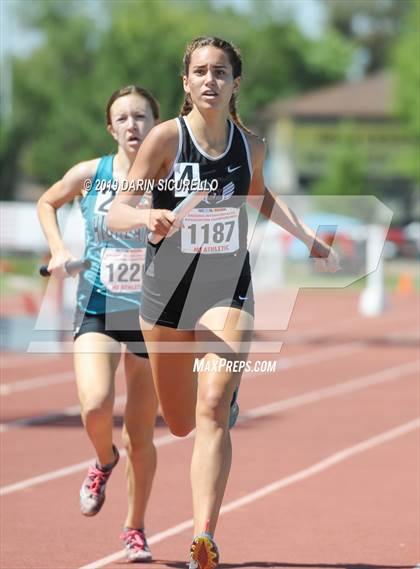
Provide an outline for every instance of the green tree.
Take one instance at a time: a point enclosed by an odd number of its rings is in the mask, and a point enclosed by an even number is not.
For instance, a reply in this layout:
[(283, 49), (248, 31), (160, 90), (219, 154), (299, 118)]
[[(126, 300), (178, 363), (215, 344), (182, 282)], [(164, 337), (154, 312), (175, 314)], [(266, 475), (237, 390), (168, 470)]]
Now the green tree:
[(338, 213), (344, 215), (352, 216), (369, 221), (374, 217), (374, 202), (361, 201), (358, 197), (368, 194), (367, 175), (367, 158), (361, 149), (358, 140), (356, 125), (349, 120), (339, 125), (337, 142), (328, 159), (325, 174), (312, 186), (312, 193), (315, 206), (318, 210)]
[(19, 152), (23, 145), (24, 136), (25, 132), (16, 125), (8, 126), (2, 124), (0, 131), (0, 178), (1, 200), (7, 200), (13, 198), (14, 184), (18, 177), (19, 166), (18, 161)]
[(414, 142), (412, 152), (408, 154), (405, 166), (409, 176), (420, 182), (420, 160), (419, 156), (420, 130), (420, 66), (418, 56), (420, 52), (420, 1), (411, 1), (411, 9), (407, 15), (403, 32), (395, 44), (393, 54), (393, 64), (392, 68), (395, 87), (395, 110), (407, 133)]
[(366, 57), (366, 72), (374, 72), (384, 67), (389, 61), (392, 43), (401, 32), (406, 14), (410, 7), (410, 0), (321, 0), (327, 12), (328, 25), (334, 29), (343, 37), (355, 43)]
[(14, 71), (14, 100), (13, 123), (18, 130), (25, 133), (21, 140), (20, 167), (25, 174), (36, 178), (39, 182), (48, 184), (60, 177), (69, 166), (75, 162), (92, 157), (104, 148), (103, 139), (97, 136), (98, 130), (103, 128), (103, 110), (98, 112), (97, 94), (93, 78), (95, 66), (96, 44), (100, 33), (93, 28), (91, 19), (77, 8), (81, 4), (70, 2), (25, 4), (25, 21), (43, 32), (43, 43), (28, 58), (15, 60)]
[(357, 141), (357, 133), (355, 125), (351, 122), (344, 122), (339, 127), (337, 144), (331, 153), (327, 165), (325, 175), (316, 182), (313, 188), (313, 195), (337, 196), (348, 195), (356, 196), (366, 194), (367, 161)]
[[(115, 145), (104, 129), (104, 107), (111, 92), (123, 85), (137, 83), (149, 88), (160, 100), (163, 119), (177, 115), (183, 96), (180, 74), (182, 54), (188, 41), (199, 35), (217, 35), (232, 41), (240, 47), (244, 57), (243, 84), (239, 101), (239, 111), (245, 121), (251, 121), (258, 107), (279, 98), (343, 78), (352, 55), (352, 46), (334, 31), (318, 41), (304, 36), (293, 22), (256, 16), (254, 11), (239, 11), (213, 2), (155, 1), (98, 1), (82, 5), (79, 1), (54, 2), (40, 0), (23, 4), (25, 23), (42, 34), (42, 44), (27, 57), (14, 61), (14, 108), (11, 131), (24, 134), (19, 141), (17, 151), (20, 166), (25, 175), (30, 176), (45, 184), (50, 184), (75, 162), (112, 151)], [(5, 138), (1, 156), (10, 155), (9, 141)]]

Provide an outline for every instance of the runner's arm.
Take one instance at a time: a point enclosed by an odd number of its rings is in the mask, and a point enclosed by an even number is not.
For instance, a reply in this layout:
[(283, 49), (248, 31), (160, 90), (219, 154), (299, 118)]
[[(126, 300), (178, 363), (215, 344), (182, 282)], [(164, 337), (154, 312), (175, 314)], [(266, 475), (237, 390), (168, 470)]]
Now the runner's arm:
[(328, 267), (318, 266), (318, 269), (322, 271), (327, 270), (334, 272), (339, 269), (339, 264), (337, 256), (333, 249), (317, 236), (314, 230), (303, 222), (287, 205), (283, 200), (265, 185), (263, 172), (263, 168), (266, 150), (264, 142), (255, 136), (250, 136), (249, 139), (251, 150), (253, 166), (253, 174), (250, 187), (249, 196), (260, 196), (263, 198), (260, 208), (255, 200), (250, 199), (250, 204), (257, 208), (266, 218), (272, 221), (287, 231), (306, 245), (310, 253), (310, 256), (324, 260), (328, 259)]
[(79, 163), (73, 167), (64, 175), (62, 179), (53, 184), (40, 198), (37, 203), (37, 211), (39, 220), (50, 250), (52, 257), (48, 265), (48, 270), (56, 276), (68, 276), (63, 267), (65, 262), (74, 259), (74, 257), (64, 244), (57, 219), (57, 210), (65, 204), (71, 201), (82, 194), (85, 185), (85, 181), (92, 178), (97, 168), (99, 161), (97, 159), (86, 162)]
[(178, 140), (178, 131), (176, 125), (171, 126), (172, 121), (168, 121), (153, 128), (142, 144), (126, 180), (120, 187), (119, 191), (111, 206), (107, 216), (107, 226), (113, 231), (127, 231), (146, 226), (152, 231), (159, 234), (165, 235), (170, 228), (175, 217), (170, 210), (142, 208), (136, 208), (146, 189), (144, 183), (156, 181), (166, 176), (176, 153), (176, 148)]

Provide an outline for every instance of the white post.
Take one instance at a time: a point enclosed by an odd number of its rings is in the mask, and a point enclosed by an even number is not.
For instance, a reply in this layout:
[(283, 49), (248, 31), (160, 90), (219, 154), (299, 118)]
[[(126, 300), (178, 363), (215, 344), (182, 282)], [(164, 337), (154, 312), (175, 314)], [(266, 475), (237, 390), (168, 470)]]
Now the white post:
[(258, 253), (253, 271), (253, 278), (254, 288), (256, 292), (263, 292), (282, 289), (285, 283), (285, 258), (284, 243), (280, 231), (274, 223), (270, 222), (263, 222), (255, 230), (257, 234), (253, 239), (253, 243), (256, 245)]
[(384, 227), (377, 225), (371, 225), (368, 230), (366, 249), (366, 264), (367, 284), (360, 297), (359, 304), (359, 311), (363, 316), (372, 317), (380, 315), (384, 310), (386, 305), (384, 281), (383, 256), (382, 254), (386, 236)]

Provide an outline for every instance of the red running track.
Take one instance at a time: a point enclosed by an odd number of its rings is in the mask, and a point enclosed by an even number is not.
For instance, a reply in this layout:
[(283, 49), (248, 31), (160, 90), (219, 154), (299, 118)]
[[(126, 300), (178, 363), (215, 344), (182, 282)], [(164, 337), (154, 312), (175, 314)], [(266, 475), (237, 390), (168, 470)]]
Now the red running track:
[[(288, 331), (278, 334), (260, 331), (258, 339), (278, 338), (285, 343), (280, 355), (263, 354), (261, 358), (279, 360), (276, 373), (245, 374), (240, 391), (241, 420), (232, 433), (235, 459), (216, 536), (221, 552), (221, 567), (259, 567), (351, 569), (412, 568), (419, 562), (419, 459), (418, 316), (418, 298), (408, 296), (392, 298), (392, 309), (379, 318), (366, 321), (357, 315), (357, 298), (349, 293), (322, 294), (305, 290), (299, 297)], [(1, 490), (1, 568), (6, 569), (56, 569), (120, 567), (124, 562), (118, 537), (126, 510), (124, 469), (120, 466), (110, 480), (105, 507), (96, 518), (84, 519), (78, 511), (78, 490), (92, 452), (77, 415), (77, 400), (71, 372), (71, 359), (24, 354), (4, 356), (2, 377)], [(167, 429), (160, 420), (156, 429), (159, 463), (146, 526), (155, 560), (144, 567), (185, 567), (191, 533), (191, 503), (188, 472), (193, 440), (169, 438)], [(124, 387), (121, 378), (118, 382), (117, 426), (121, 421)], [(273, 310), (274, 299), (266, 295), (258, 309)], [(120, 442), (119, 427), (115, 439)]]

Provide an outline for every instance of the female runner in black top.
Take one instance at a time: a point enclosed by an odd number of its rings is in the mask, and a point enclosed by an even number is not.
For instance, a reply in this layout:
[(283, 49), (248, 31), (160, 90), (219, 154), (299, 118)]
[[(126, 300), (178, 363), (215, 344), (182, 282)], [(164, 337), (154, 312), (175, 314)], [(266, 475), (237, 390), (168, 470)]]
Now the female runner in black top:
[[(108, 226), (115, 231), (126, 231), (146, 225), (153, 234), (153, 243), (149, 243), (144, 276), (141, 322), (150, 357), (155, 384), (165, 420), (174, 434), (184, 437), (196, 426), (195, 441), (191, 469), (195, 535), (190, 551), (190, 569), (213, 569), (218, 564), (218, 552), (213, 537), (231, 465), (231, 445), (229, 426), (232, 399), (240, 381), (241, 372), (224, 364), (247, 360), (253, 325), (253, 305), (249, 263), (246, 241), (247, 223), (244, 202), (248, 197), (260, 197), (260, 212), (304, 242), (315, 257), (320, 270), (334, 272), (339, 268), (336, 254), (292, 213), (282, 201), (265, 187), (263, 176), (265, 144), (242, 125), (236, 112), (235, 97), (239, 89), (242, 63), (238, 50), (231, 44), (218, 38), (196, 38), (187, 47), (184, 57), (183, 83), (185, 100), (180, 117), (155, 126), (145, 140), (128, 177), (129, 184), (115, 199), (108, 216)], [(180, 227), (172, 210), (191, 192), (204, 187), (211, 188), (207, 197), (184, 218)], [(153, 210), (135, 209), (147, 183), (153, 181)], [(204, 357), (203, 371), (194, 372), (194, 361), (198, 354)]]

